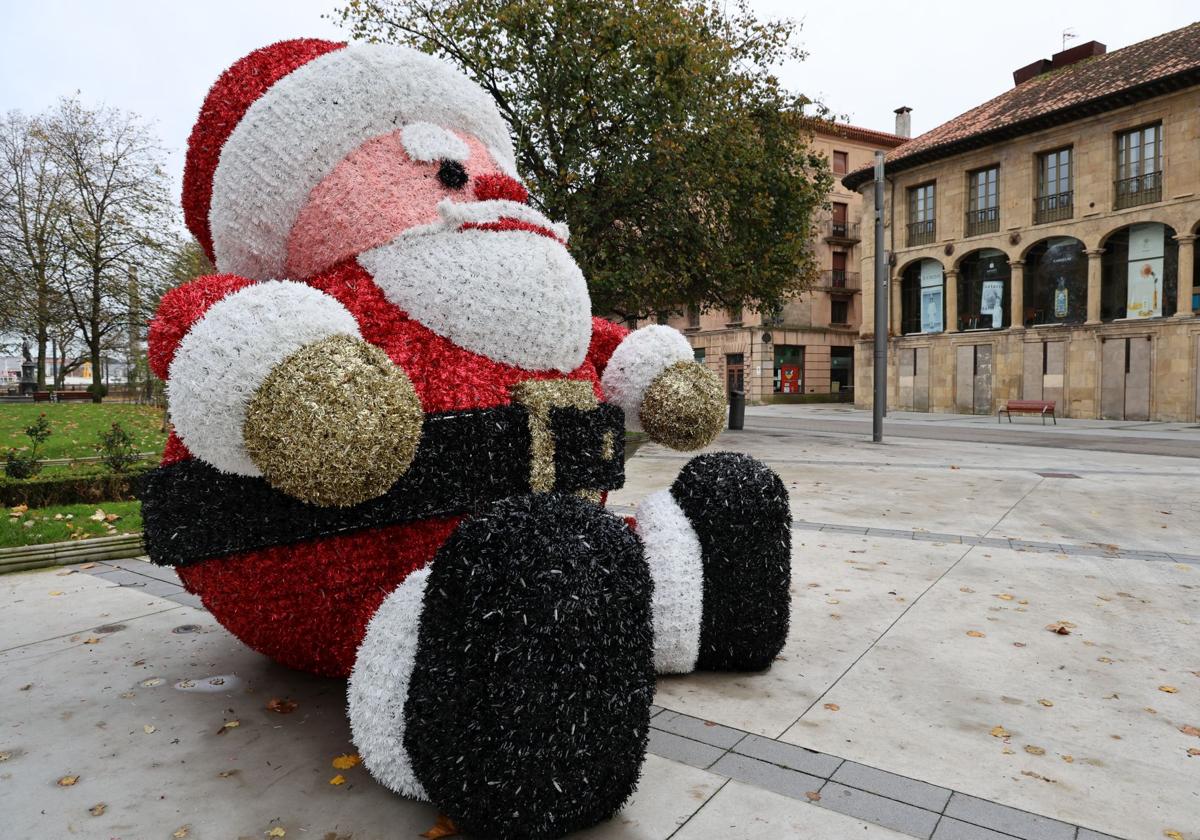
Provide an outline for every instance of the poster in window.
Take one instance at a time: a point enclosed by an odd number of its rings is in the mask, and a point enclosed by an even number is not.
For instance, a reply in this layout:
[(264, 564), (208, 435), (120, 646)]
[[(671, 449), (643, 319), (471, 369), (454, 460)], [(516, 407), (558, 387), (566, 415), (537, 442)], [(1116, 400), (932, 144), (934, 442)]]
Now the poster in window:
[(1067, 317), (1069, 310), (1069, 292), (1066, 286), (1066, 279), (1061, 277), (1057, 281), (1057, 287), (1054, 291), (1054, 314), (1055, 318), (1060, 320)]
[(1162, 316), (1163, 277), (1165, 226), (1155, 223), (1134, 225), (1130, 227), (1126, 318), (1145, 318)]
[(779, 369), (780, 377), (780, 393), (800, 393), (800, 369), (799, 365), (793, 364), (782, 364)]
[(982, 282), (981, 303), (981, 315), (991, 316), (991, 327), (1000, 328), (1003, 324), (1003, 310), (1004, 282), (1000, 280), (990, 280)]
[(920, 274), (921, 288), (920, 310), (921, 314), (921, 332), (940, 332), (944, 330), (943, 319), (943, 273), (941, 265), (937, 261), (931, 260), (922, 261)]

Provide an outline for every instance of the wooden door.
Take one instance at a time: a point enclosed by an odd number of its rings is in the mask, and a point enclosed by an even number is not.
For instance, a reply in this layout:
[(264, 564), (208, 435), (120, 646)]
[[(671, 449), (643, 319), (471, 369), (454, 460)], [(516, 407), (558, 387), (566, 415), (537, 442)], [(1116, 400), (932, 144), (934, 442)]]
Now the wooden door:
[(956, 347), (955, 404), (955, 410), (961, 414), (974, 414), (974, 405), (975, 361), (974, 346), (968, 345), (964, 345)]

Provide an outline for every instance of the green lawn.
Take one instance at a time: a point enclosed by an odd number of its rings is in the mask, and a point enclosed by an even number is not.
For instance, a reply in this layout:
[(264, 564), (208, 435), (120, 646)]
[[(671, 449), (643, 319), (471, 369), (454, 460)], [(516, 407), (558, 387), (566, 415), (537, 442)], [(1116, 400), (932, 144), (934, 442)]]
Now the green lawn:
[(133, 438), (136, 451), (161, 453), (167, 436), (161, 432), (162, 410), (149, 406), (125, 404), (63, 403), (59, 404), (40, 403), (36, 404), (0, 404), (0, 456), (11, 448), (25, 449), (31, 442), (23, 430), (35, 422), (39, 414), (45, 413), (51, 427), (51, 435), (39, 452), (39, 457), (45, 459), (89, 457), (97, 455), (100, 431), (108, 429), (114, 421), (120, 423)]
[[(140, 502), (128, 501), (57, 506), (23, 511), (18, 508), (12, 508), (3, 512), (4, 523), (0, 523), (0, 547), (24, 546), (141, 532)], [(100, 510), (104, 516), (113, 515), (119, 517), (111, 521), (92, 519)]]

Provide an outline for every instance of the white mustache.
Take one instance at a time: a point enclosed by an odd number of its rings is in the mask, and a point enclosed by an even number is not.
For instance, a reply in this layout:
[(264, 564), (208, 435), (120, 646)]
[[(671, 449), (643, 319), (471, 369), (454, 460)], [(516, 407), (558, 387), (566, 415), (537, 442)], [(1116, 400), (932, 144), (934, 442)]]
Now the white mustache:
[(485, 224), (497, 222), (503, 219), (513, 219), (546, 228), (552, 232), (564, 243), (569, 239), (569, 228), (565, 223), (553, 223), (544, 215), (529, 205), (508, 200), (492, 200), (469, 202), (461, 202), (446, 198), (437, 204), (440, 221), (412, 228), (401, 236), (418, 235), (453, 231), (465, 224)]

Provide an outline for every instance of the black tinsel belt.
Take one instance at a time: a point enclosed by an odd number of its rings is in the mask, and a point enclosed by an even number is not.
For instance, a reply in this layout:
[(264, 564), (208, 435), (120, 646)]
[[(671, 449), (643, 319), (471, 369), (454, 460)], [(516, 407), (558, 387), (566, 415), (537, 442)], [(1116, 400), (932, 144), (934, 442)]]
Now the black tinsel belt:
[[(145, 541), (152, 562), (176, 567), (223, 555), (433, 517), (467, 514), (498, 499), (531, 492), (537, 481), (529, 411), (522, 404), (495, 408), (430, 414), (425, 418), (420, 445), (408, 472), (383, 496), (351, 507), (321, 507), (300, 501), (270, 487), (263, 478), (225, 474), (195, 458), (152, 470), (139, 485)], [(560, 492), (615, 490), (623, 485), (623, 412), (612, 404), (603, 404), (591, 409), (551, 408), (548, 421), (553, 441), (553, 491)]]

